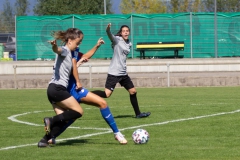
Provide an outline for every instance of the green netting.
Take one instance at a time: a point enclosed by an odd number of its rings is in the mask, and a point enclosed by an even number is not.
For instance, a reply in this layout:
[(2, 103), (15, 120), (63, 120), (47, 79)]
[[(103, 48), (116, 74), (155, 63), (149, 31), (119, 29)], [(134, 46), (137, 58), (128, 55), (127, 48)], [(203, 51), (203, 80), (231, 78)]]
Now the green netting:
[[(80, 47), (81, 52), (85, 52), (91, 49), (96, 43), (101, 36), (105, 41), (105, 45), (103, 45), (92, 58), (111, 58), (112, 54), (111, 43), (108, 38), (105, 30), (108, 23), (112, 23), (111, 31), (115, 34), (123, 24), (129, 25), (131, 32), (130, 38), (133, 44), (132, 51), (128, 56), (134, 58), (139, 56), (139, 52), (135, 51), (137, 42), (154, 42), (185, 41), (185, 50), (178, 53), (185, 58), (200, 58), (215, 57), (215, 28), (214, 13), (184, 13), (180, 14), (161, 14), (141, 15), (137, 14), (127, 15), (75, 15), (53, 16), (18, 16), (16, 20), (17, 53), (18, 60), (31, 60), (39, 58), (48, 59), (54, 59), (55, 55), (51, 50), (51, 45), (47, 43), (48, 40), (52, 40), (50, 33), (55, 30), (65, 30), (71, 27), (76, 27), (82, 30), (84, 34), (84, 40)], [(240, 41), (239, 35), (240, 27), (239, 21), (240, 13), (217, 13), (217, 49), (218, 57), (227, 57), (240, 56), (240, 49), (239, 45)], [(164, 57), (173, 56), (173, 51), (150, 51), (145, 53), (148, 56), (157, 56)]]

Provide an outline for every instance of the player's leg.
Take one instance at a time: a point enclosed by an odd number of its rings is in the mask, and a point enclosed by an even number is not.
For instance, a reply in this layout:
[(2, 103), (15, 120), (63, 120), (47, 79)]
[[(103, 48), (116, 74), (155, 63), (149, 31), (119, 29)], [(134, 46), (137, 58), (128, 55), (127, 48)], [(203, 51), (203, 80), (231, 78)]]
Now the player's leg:
[[(67, 127), (69, 127), (74, 121), (75, 120), (71, 120), (67, 121), (58, 122), (51, 128), (51, 132), (49, 134), (45, 134), (42, 139), (38, 142), (38, 147), (48, 147), (50, 143), (51, 144), (55, 144), (56, 143), (55, 138), (57, 137), (67, 129)], [(54, 110), (57, 115), (61, 114), (65, 111), (67, 110), (64, 110), (55, 104), (52, 104)]]
[[(75, 119), (70, 119), (72, 120), (64, 121), (58, 124), (58, 127), (55, 127), (55, 131), (53, 131), (53, 133), (51, 137), (52, 138), (48, 140), (49, 145), (50, 144), (54, 144), (56, 143), (55, 139), (60, 135), (73, 123), (74, 123)], [(56, 105), (53, 105), (54, 110), (57, 115), (61, 114), (65, 111), (67, 110), (64, 110)]]
[(105, 90), (103, 91), (99, 90), (91, 91), (93, 93), (103, 98), (109, 98), (114, 90), (116, 85), (119, 81), (120, 80), (118, 76), (109, 75), (108, 73), (107, 79), (105, 85)]
[[(83, 90), (78, 91), (74, 89), (71, 90), (70, 93), (79, 104), (81, 99), (81, 98), (86, 96), (87, 95), (89, 91), (87, 89), (83, 88), (81, 89)], [(55, 137), (56, 138), (63, 132), (73, 123), (75, 122), (75, 119), (71, 119), (71, 120), (65, 122), (64, 126), (62, 127), (60, 131), (56, 133), (52, 139), (53, 140), (55, 141)], [(58, 107), (59, 106), (55, 106), (54, 109), (55, 113), (58, 115), (64, 112), (64, 110), (63, 109)], [(51, 143), (51, 141), (48, 142)]]
[[(54, 135), (56, 134), (55, 130), (52, 132), (50, 131), (53, 127), (55, 123), (61, 122), (65, 122), (70, 120), (80, 118), (82, 116), (83, 112), (82, 108), (81, 107), (77, 101), (71, 96), (71, 97), (60, 102), (56, 103), (56, 105), (63, 109), (66, 109), (66, 111), (58, 115), (51, 117), (46, 117), (44, 118), (45, 128), (47, 134), (51, 132), (52, 135)], [(68, 108), (70, 110), (67, 110)]]
[[(56, 138), (57, 137), (67, 129), (75, 120), (76, 119), (72, 119), (67, 121), (66, 120), (63, 124), (62, 122), (62, 126), (59, 131), (54, 134), (56, 135), (53, 135), (53, 138)], [(54, 110), (57, 115), (61, 114), (65, 111), (67, 110), (62, 110), (64, 109), (57, 107), (59, 106), (55, 106), (54, 109)]]
[[(71, 90), (70, 93), (78, 102), (78, 103), (82, 102), (91, 105), (93, 105), (99, 108), (103, 111), (107, 110), (107, 105), (105, 100), (98, 96), (88, 91), (87, 89), (83, 88), (83, 89), (78, 91), (74, 89)], [(74, 122), (74, 120), (71, 120), (63, 126), (62, 127), (59, 131), (55, 133), (49, 141), (48, 139), (48, 143), (50, 144), (55, 142), (55, 138), (59, 136), (62, 132)], [(111, 116), (110, 118), (109, 116), (108, 121), (111, 125), (112, 130), (113, 128), (114, 133), (119, 131), (118, 130), (116, 126), (115, 128), (115, 121), (111, 121)], [(57, 114), (61, 114), (64, 112), (61, 108), (56, 105), (55, 104), (54, 109), (56, 113)]]
[[(54, 134), (50, 140), (48, 141), (50, 145), (55, 143), (55, 139), (65, 131), (75, 120), (76, 119), (72, 119), (67, 121), (66, 121), (62, 123), (62, 127), (56, 132)], [(77, 102), (80, 103), (80, 98), (83, 96), (87, 96), (85, 95), (89, 92), (87, 91), (86, 93), (86, 89), (83, 88), (83, 89), (77, 92), (77, 90), (73, 89), (70, 91), (70, 93)], [(58, 105), (53, 105), (54, 110), (57, 115), (61, 114), (65, 111), (67, 110), (64, 110), (60, 107), (56, 106)], [(77, 93), (79, 92), (80, 94)]]
[(109, 126), (110, 126), (114, 133), (118, 132), (119, 131), (116, 124), (112, 114), (109, 107), (108, 106), (106, 101), (102, 98), (90, 92), (89, 92), (86, 97), (81, 98), (81, 102), (89, 105), (92, 105), (99, 108), (102, 116)]
[[(47, 134), (49, 133), (52, 126), (54, 126), (55, 123), (60, 122), (64, 122), (69, 120), (76, 119), (81, 117), (83, 113), (83, 111), (81, 107), (77, 101), (71, 95), (67, 90), (66, 88), (60, 85), (50, 84), (47, 91), (48, 98), (51, 104), (55, 104), (59, 107), (66, 111), (58, 115), (51, 117), (46, 117), (44, 118), (45, 128)], [(53, 135), (56, 133), (52, 133)]]
[(102, 98), (93, 93), (89, 92), (86, 96), (81, 98), (81, 102), (86, 104), (95, 106), (99, 108), (102, 116), (106, 122), (112, 130), (114, 134), (115, 139), (119, 141), (120, 144), (127, 144), (127, 140), (124, 137), (119, 130), (112, 114), (109, 107), (108, 106), (106, 101)]
[(106, 95), (106, 91), (98, 90), (93, 90), (95, 91), (90, 91), (93, 93), (103, 98), (108, 98), (107, 93)]
[(142, 118), (147, 117), (152, 113), (148, 112), (142, 112), (141, 114), (139, 107), (137, 97), (137, 92), (132, 81), (128, 75), (124, 76), (123, 76), (121, 81), (119, 83), (129, 92), (130, 100), (131, 103), (135, 113), (136, 118)]
[[(57, 125), (58, 126), (54, 128), (54, 130), (52, 129), (51, 135), (49, 140), (48, 138), (48, 144), (54, 144), (56, 143), (55, 139), (67, 129), (75, 120), (76, 119), (72, 119), (67, 121), (62, 121), (62, 123)], [(70, 93), (74, 98), (74, 99), (78, 101), (78, 103), (80, 103), (80, 99), (85, 96), (88, 92), (89, 91), (83, 88), (82, 90), (78, 91), (74, 89), (71, 90)], [(52, 104), (55, 112), (58, 116), (59, 115), (65, 112), (67, 110), (65, 109), (64, 109), (55, 104)]]

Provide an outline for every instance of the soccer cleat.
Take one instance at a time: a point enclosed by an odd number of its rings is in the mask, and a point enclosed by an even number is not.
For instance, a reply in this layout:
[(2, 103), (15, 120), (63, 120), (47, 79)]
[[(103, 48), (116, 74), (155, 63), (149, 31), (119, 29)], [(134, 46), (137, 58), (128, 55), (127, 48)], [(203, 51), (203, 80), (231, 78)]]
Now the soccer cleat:
[(46, 134), (49, 135), (50, 133), (50, 127), (51, 125), (50, 118), (45, 117), (43, 120), (43, 121), (45, 125), (44, 127), (45, 129)]
[(116, 140), (118, 140), (120, 144), (127, 144), (127, 140), (123, 137), (125, 136), (123, 135), (119, 132), (118, 132), (114, 134)]
[(49, 147), (49, 144), (48, 143), (45, 139), (41, 139), (38, 143), (38, 147), (41, 148), (45, 147)]
[(150, 116), (151, 112), (145, 112), (147, 113), (143, 112), (141, 113), (135, 117), (138, 118), (144, 118)]

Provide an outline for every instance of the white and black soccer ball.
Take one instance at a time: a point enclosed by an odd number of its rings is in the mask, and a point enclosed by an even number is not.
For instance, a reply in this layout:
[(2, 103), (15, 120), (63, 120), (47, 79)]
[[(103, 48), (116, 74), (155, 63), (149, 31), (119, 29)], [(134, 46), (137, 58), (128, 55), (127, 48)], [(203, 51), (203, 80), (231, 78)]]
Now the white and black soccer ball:
[(135, 144), (144, 144), (148, 142), (149, 140), (149, 134), (146, 130), (142, 129), (138, 129), (134, 131), (132, 135), (132, 138)]

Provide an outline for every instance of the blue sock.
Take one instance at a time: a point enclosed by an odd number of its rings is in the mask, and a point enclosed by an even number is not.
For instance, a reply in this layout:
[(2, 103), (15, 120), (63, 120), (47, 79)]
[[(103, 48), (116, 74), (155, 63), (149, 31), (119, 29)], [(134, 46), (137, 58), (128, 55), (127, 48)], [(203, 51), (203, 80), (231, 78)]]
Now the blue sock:
[(100, 109), (100, 111), (102, 115), (102, 116), (110, 127), (114, 133), (115, 133), (119, 132), (118, 128), (115, 122), (114, 117), (113, 117), (111, 112), (108, 106), (104, 109)]

